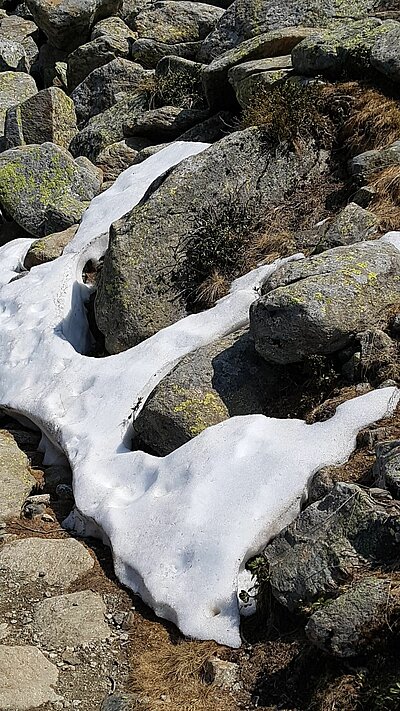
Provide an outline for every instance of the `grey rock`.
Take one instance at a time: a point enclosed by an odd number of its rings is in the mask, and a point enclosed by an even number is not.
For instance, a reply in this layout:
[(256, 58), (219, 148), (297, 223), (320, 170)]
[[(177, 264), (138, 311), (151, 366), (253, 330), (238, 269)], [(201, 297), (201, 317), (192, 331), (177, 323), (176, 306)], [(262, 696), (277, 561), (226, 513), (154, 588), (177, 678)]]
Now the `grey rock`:
[(279, 29), (300, 26), (319, 27), (328, 25), (335, 21), (348, 18), (352, 20), (365, 17), (377, 4), (376, 0), (351, 0), (345, 3), (341, 0), (284, 0), (278, 3), (274, 0), (262, 0), (256, 3), (252, 0), (235, 0), (218, 22), (216, 28), (206, 39), (203, 44), (200, 57), (200, 61), (210, 61), (227, 50), (239, 45), (248, 39), (263, 33)]
[(352, 198), (352, 202), (358, 205), (363, 208), (367, 208), (372, 202), (376, 196), (377, 192), (376, 188), (369, 186), (363, 186), (356, 191)]
[(355, 182), (361, 186), (367, 182), (370, 175), (383, 169), (391, 166), (400, 164), (400, 139), (386, 148), (379, 150), (370, 150), (358, 155), (349, 161), (348, 166), (349, 171)]
[(141, 90), (152, 77), (152, 73), (143, 69), (140, 65), (127, 60), (118, 58), (95, 70), (70, 94), (75, 106), (80, 128), (92, 117), (103, 112), (112, 106), (125, 94), (134, 94)]
[(234, 91), (228, 80), (229, 74), (235, 66), (251, 61), (288, 55), (297, 44), (316, 30), (306, 27), (290, 27), (282, 30), (274, 30), (257, 36), (244, 42), (237, 47), (226, 51), (211, 62), (203, 71), (203, 85), (208, 102), (211, 108), (224, 108), (234, 101)]
[(203, 65), (184, 58), (171, 56), (165, 56), (158, 63), (155, 72), (155, 78), (157, 87), (157, 91), (155, 96), (156, 106), (170, 105), (181, 106), (185, 108), (206, 108), (206, 103), (201, 80), (201, 72)]
[(400, 83), (400, 52), (399, 48), (400, 42), (400, 21), (393, 28), (378, 39), (374, 44), (371, 50), (370, 60), (373, 67), (375, 68), (390, 80), (396, 83)]
[(35, 479), (31, 473), (26, 455), (19, 449), (13, 436), (4, 430), (0, 430), (0, 523), (11, 517), (20, 515), (22, 505), (36, 483)]
[(293, 69), (297, 74), (311, 76), (322, 74), (335, 78), (339, 78), (346, 73), (358, 75), (371, 72), (370, 53), (372, 48), (377, 40), (392, 30), (394, 25), (398, 24), (391, 20), (382, 23), (377, 17), (353, 22), (347, 22), (343, 25), (322, 30), (299, 43), (293, 50), (292, 55)]
[(208, 117), (208, 111), (192, 109), (183, 109), (179, 107), (171, 106), (164, 106), (164, 107), (147, 111), (131, 119), (127, 120), (124, 126), (124, 131), (127, 136), (142, 136), (150, 138), (157, 141), (166, 141), (175, 139), (188, 129), (201, 122)]
[(390, 611), (389, 599), (391, 583), (390, 579), (382, 579), (370, 577), (355, 584), (336, 599), (328, 602), (312, 614), (307, 623), (305, 630), (309, 641), (316, 646), (326, 652), (340, 658), (348, 658), (358, 654), (370, 646), (374, 638), (387, 627), (388, 615)]
[(233, 662), (222, 660), (217, 657), (213, 657), (204, 664), (204, 676), (206, 683), (211, 684), (219, 688), (230, 691), (236, 691), (241, 688), (239, 669), (239, 665)]
[(393, 440), (388, 442), (378, 443), (376, 447), (376, 459), (373, 471), (374, 479), (377, 485), (387, 488), (390, 493), (397, 499), (400, 499), (400, 440)]
[(293, 611), (316, 600), (336, 594), (344, 582), (349, 582), (361, 567), (373, 566), (377, 559), (383, 565), (396, 555), (400, 531), (400, 510), (392, 502), (373, 499), (366, 490), (352, 484), (338, 483), (326, 497), (306, 508), (295, 521), (282, 531), (264, 551), (269, 569), (271, 591), (279, 602)]
[(155, 68), (158, 63), (163, 57), (172, 55), (185, 58), (191, 60), (195, 60), (201, 44), (201, 41), (189, 42), (182, 42), (167, 44), (156, 39), (144, 38), (140, 38), (131, 45), (130, 52), (131, 59), (146, 68), (150, 69)]
[(51, 261), (61, 256), (65, 247), (73, 238), (78, 228), (78, 225), (72, 225), (72, 226), (61, 232), (51, 234), (40, 240), (34, 242), (29, 249), (24, 260), (24, 265), (26, 269), (30, 269), (35, 266)]
[[(138, 146), (134, 139), (127, 139), (117, 142), (106, 147), (97, 157), (97, 165), (102, 169), (105, 181), (114, 181), (122, 171), (134, 164), (139, 153)], [(140, 140), (141, 144), (143, 144), (143, 139)]]
[(357, 366), (358, 376), (368, 381), (377, 387), (389, 379), (397, 380), (399, 376), (399, 368), (397, 348), (397, 344), (383, 331), (379, 328), (373, 328), (357, 334), (357, 340), (360, 348), (359, 361)]
[(292, 67), (291, 54), (287, 55), (262, 58), (243, 62), (232, 67), (228, 72), (228, 79), (234, 88), (235, 89), (243, 80), (252, 75), (264, 72), (268, 72), (285, 69), (290, 70)]
[(0, 34), (0, 72), (12, 71), (27, 72), (28, 70), (28, 64), (24, 46), (18, 42), (4, 38)]
[(51, 142), (67, 149), (71, 141), (78, 131), (76, 115), (73, 102), (60, 88), (53, 87), (43, 90), (7, 111), (5, 123), (5, 138), (6, 148), (11, 148), (28, 144), (40, 144), (46, 142)]
[(192, 2), (185, 0), (157, 0), (140, 12), (135, 18), (131, 26), (137, 33), (139, 38), (153, 39), (168, 44), (173, 44), (185, 42), (194, 42), (204, 39), (214, 28), (218, 20), (224, 12), (221, 8), (201, 2)]
[(27, 0), (27, 4), (36, 24), (46, 35), (53, 46), (59, 49), (71, 51), (81, 44), (88, 37), (91, 27), (100, 20), (117, 12), (122, 3), (121, 0), (56, 0)]
[(96, 195), (99, 189), (99, 180), (88, 170), (76, 164), (68, 152), (52, 143), (42, 143), (11, 149), (0, 154), (0, 203), (14, 220), (30, 233), (38, 238), (66, 228), (78, 222), (91, 199)]
[(321, 252), (335, 247), (348, 245), (365, 240), (371, 239), (379, 235), (379, 219), (371, 212), (366, 210), (354, 203), (349, 203), (340, 213), (331, 220), (324, 223), (323, 228), (319, 230), (319, 239), (315, 249), (316, 252)]
[(137, 154), (134, 160), (134, 165), (142, 162), (151, 156), (170, 145), (170, 143), (162, 143), (164, 144), (150, 145), (140, 150)]
[(49, 586), (63, 587), (70, 584), (91, 570), (94, 565), (94, 560), (83, 545), (74, 538), (56, 539), (25, 538), (2, 547), (0, 551), (0, 569), (8, 575), (27, 585), (41, 578)]
[(0, 708), (12, 711), (29, 711), (49, 702), (55, 702), (59, 699), (54, 690), (58, 680), (58, 668), (44, 656), (40, 650), (32, 646), (12, 646), (0, 645), (0, 667), (2, 671), (0, 678)]
[(14, 14), (0, 17), (0, 36), (19, 43), (23, 45), (28, 56), (33, 46), (29, 40), (33, 40), (36, 47), (36, 52), (39, 52), (36, 43), (39, 38), (39, 33), (38, 28), (35, 23), (30, 20), (22, 18)]
[(1, 144), (3, 140), (4, 130), (4, 126), (7, 109), (21, 102), (37, 93), (37, 87), (34, 79), (30, 76), (22, 72), (0, 72), (0, 149), (2, 148)]
[(135, 708), (137, 708), (136, 700), (131, 696), (124, 694), (123, 695), (117, 694), (113, 694), (103, 701), (100, 711), (134, 711)]
[(177, 140), (188, 141), (197, 141), (209, 143), (213, 143), (219, 140), (228, 134), (234, 126), (234, 121), (235, 117), (232, 113), (225, 111), (220, 111), (207, 119), (199, 123), (179, 136)]
[(35, 68), (39, 74), (45, 88), (51, 87), (57, 83), (59, 75), (59, 69), (60, 63), (65, 65), (68, 55), (68, 53), (52, 46), (49, 42), (46, 42), (41, 45), (37, 62)]
[(265, 363), (255, 351), (254, 345), (247, 332), (239, 331), (200, 349), (182, 359), (178, 365), (159, 384), (152, 393), (134, 423), (134, 429), (144, 443), (160, 456), (164, 456), (199, 434), (206, 428), (233, 416), (260, 413), (268, 414), (268, 405), (277, 394), (282, 381), (278, 374), (271, 368), (266, 367)]
[(269, 151), (262, 139), (262, 132), (257, 129), (249, 129), (225, 137), (200, 154), (186, 160), (173, 171), (143, 205), (139, 206), (112, 226), (110, 246), (105, 258), (96, 299), (96, 313), (98, 326), (106, 337), (106, 348), (113, 353), (132, 346), (182, 317), (185, 312), (185, 304), (176, 297), (176, 287), (171, 281), (171, 263), (179, 252), (179, 259), (184, 258), (183, 244), (199, 223), (205, 205), (213, 205), (216, 212), (224, 211), (227, 202), (240, 191), (243, 198), (243, 186), (248, 186), (248, 198), (255, 201), (262, 214), (266, 207), (276, 204), (306, 177), (320, 172), (321, 156), (311, 145), (298, 154), (288, 152), (283, 145), (278, 150)]
[(307, 259), (289, 263), (279, 268), (263, 286), (263, 296), (253, 304), (250, 310), (250, 323), (257, 350), (266, 360), (282, 364), (299, 362), (309, 355), (333, 353), (346, 347), (352, 342), (356, 333), (381, 323), (398, 300), (400, 291), (400, 254), (392, 245), (379, 242), (362, 242), (350, 247), (338, 247)]
[(285, 69), (279, 69), (274, 71), (261, 72), (257, 74), (253, 74), (242, 80), (237, 86), (235, 90), (236, 97), (238, 102), (243, 109), (252, 104), (260, 95), (263, 96), (268, 89), (274, 85), (283, 81), (291, 75), (291, 70)]
[(100, 595), (89, 590), (48, 598), (34, 605), (34, 630), (43, 646), (48, 649), (71, 646), (76, 647), (86, 643), (102, 640), (110, 636), (110, 631), (104, 620), (106, 609), (103, 599)]
[[(71, 143), (70, 148), (72, 154), (76, 156), (83, 155), (96, 163), (98, 157), (105, 148), (124, 139), (125, 138), (124, 127), (126, 121), (143, 112), (148, 106), (148, 97), (146, 93), (142, 92), (135, 95), (127, 95), (107, 110), (91, 118), (88, 123), (77, 135)], [(142, 147), (148, 145), (147, 139)]]

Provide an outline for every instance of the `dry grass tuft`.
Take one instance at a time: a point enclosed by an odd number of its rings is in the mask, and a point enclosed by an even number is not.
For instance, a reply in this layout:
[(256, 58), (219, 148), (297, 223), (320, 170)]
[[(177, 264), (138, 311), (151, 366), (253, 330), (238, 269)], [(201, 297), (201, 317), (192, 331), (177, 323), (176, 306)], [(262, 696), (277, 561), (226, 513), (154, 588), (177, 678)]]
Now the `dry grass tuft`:
[(269, 264), (280, 257), (287, 256), (296, 251), (296, 244), (292, 233), (288, 230), (280, 229), (272, 225), (268, 230), (256, 236), (250, 243), (244, 254), (244, 271), (249, 271), (262, 264)]
[(196, 291), (195, 297), (195, 301), (202, 304), (204, 308), (211, 308), (217, 301), (228, 293), (230, 285), (230, 281), (218, 269), (214, 269), (210, 275), (203, 281)]
[(350, 114), (343, 124), (340, 139), (346, 149), (353, 155), (369, 150), (384, 148), (400, 138), (400, 102), (386, 95), (377, 89), (354, 82), (331, 87), (331, 93), (336, 96), (341, 92), (348, 95), (350, 100)]
[(179, 640), (176, 643), (172, 642), (166, 629), (159, 624), (142, 620), (147, 631), (144, 643), (133, 647), (132, 670), (130, 681), (130, 690), (137, 695), (142, 711), (153, 711), (164, 700), (167, 704), (169, 711), (209, 711), (214, 708), (220, 711), (235, 711), (237, 704), (230, 694), (205, 683), (202, 678), (202, 671), (206, 662), (216, 654), (220, 656), (223, 649), (214, 642), (207, 642)]
[(396, 230), (400, 229), (400, 166), (391, 166), (376, 174), (372, 179), (370, 186), (376, 191), (376, 195), (370, 207), (371, 210), (376, 214), (380, 221), (380, 227), (383, 231)]

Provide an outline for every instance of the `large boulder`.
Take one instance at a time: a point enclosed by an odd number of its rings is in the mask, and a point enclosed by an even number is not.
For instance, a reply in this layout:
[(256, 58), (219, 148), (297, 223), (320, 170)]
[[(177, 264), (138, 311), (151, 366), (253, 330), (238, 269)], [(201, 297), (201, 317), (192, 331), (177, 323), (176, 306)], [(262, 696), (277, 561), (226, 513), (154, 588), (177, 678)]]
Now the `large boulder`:
[(34, 236), (41, 237), (66, 228), (78, 222), (89, 202), (99, 191), (101, 183), (94, 173), (76, 163), (68, 152), (52, 143), (44, 143), (40, 145), (34, 144), (9, 150), (0, 154), (0, 206), (20, 225)]
[(223, 10), (213, 5), (208, 5), (202, 2), (191, 2), (187, 0), (158, 0), (141, 11), (135, 18), (132, 27), (140, 37), (152, 39), (169, 44), (173, 44), (185, 42), (192, 42), (204, 39), (214, 28), (218, 20), (223, 14)]
[(130, 138), (114, 143), (107, 147), (97, 156), (96, 165), (100, 167), (103, 173), (105, 181), (113, 181), (127, 168), (134, 164), (139, 153), (139, 147), (135, 140)]
[(107, 16), (116, 14), (123, 0), (56, 0), (27, 0), (27, 4), (37, 25), (46, 35), (55, 48), (71, 51), (81, 44), (88, 37), (90, 29), (96, 22)]
[(282, 364), (299, 362), (309, 355), (333, 353), (349, 345), (357, 333), (384, 321), (393, 305), (398, 302), (400, 294), (400, 252), (390, 244), (368, 240), (349, 247), (339, 247), (326, 251), (319, 255), (282, 266), (263, 284), (263, 296), (253, 304), (250, 311), (250, 323), (257, 350), (266, 360)]
[(395, 26), (389, 31), (383, 34), (375, 43), (371, 50), (370, 60), (373, 67), (375, 68), (390, 80), (396, 83), (400, 83), (400, 22), (397, 22)]
[(0, 151), (3, 147), (4, 126), (7, 109), (18, 104), (37, 93), (37, 87), (33, 78), (25, 73), (19, 72), (0, 72)]
[(158, 63), (163, 57), (172, 55), (176, 57), (181, 57), (191, 60), (195, 60), (200, 47), (200, 41), (186, 42), (181, 42), (170, 44), (155, 39), (145, 38), (140, 38), (131, 45), (130, 54), (132, 60), (139, 63), (144, 67), (150, 69), (155, 68)]
[(182, 108), (174, 106), (165, 106), (158, 109), (149, 110), (130, 119), (125, 123), (124, 131), (127, 136), (144, 136), (153, 139), (158, 142), (172, 140), (202, 121), (208, 117), (208, 112), (189, 108)]
[(51, 234), (42, 239), (35, 241), (29, 249), (25, 257), (24, 263), (25, 269), (30, 269), (35, 266), (51, 261), (62, 255), (64, 249), (73, 238), (78, 228), (78, 225), (74, 225), (63, 231)]
[(46, 142), (52, 142), (66, 149), (78, 130), (75, 110), (73, 102), (59, 87), (53, 87), (43, 90), (7, 111), (5, 125), (5, 137), (6, 149), (27, 144), (38, 144)]
[(103, 112), (115, 104), (125, 94), (138, 92), (152, 77), (152, 72), (146, 71), (139, 65), (125, 59), (118, 58), (93, 71), (72, 93), (71, 97), (75, 105), (78, 121), (80, 126), (84, 125), (92, 117)]
[(326, 221), (312, 230), (309, 239), (315, 241), (314, 252), (320, 252), (340, 246), (350, 245), (364, 240), (371, 239), (378, 236), (379, 232), (379, 219), (371, 212), (364, 209), (355, 203), (351, 202), (333, 218)]
[(179, 296), (183, 284), (177, 284), (171, 273), (171, 263), (184, 261), (185, 245), (201, 221), (213, 219), (212, 215), (225, 214), (231, 204), (241, 199), (246, 205), (253, 200), (254, 209), (261, 215), (280, 201), (308, 176), (319, 173), (322, 158), (311, 144), (297, 153), (288, 150), (283, 144), (277, 149), (268, 149), (261, 130), (253, 128), (227, 136), (199, 155), (186, 160), (173, 171), (147, 201), (112, 226), (109, 250), (106, 254), (96, 300), (97, 324), (106, 337), (106, 348), (113, 353), (132, 346), (185, 315), (185, 301)]
[(38, 54), (38, 48), (37, 44), (39, 37), (39, 32), (37, 26), (31, 21), (15, 15), (6, 15), (0, 18), (0, 39), (10, 41), (19, 44), (23, 49), (25, 54), (26, 70), (29, 70), (32, 65), (37, 58)]
[(356, 19), (364, 17), (378, 4), (378, 0), (350, 0), (346, 3), (341, 0), (283, 0), (278, 3), (274, 0), (261, 0), (257, 3), (252, 0), (235, 0), (220, 19), (215, 29), (204, 41), (201, 52), (200, 59), (206, 62), (248, 39), (269, 31), (289, 27), (295, 27), (300, 25), (318, 27), (328, 25), (333, 21), (342, 18)]

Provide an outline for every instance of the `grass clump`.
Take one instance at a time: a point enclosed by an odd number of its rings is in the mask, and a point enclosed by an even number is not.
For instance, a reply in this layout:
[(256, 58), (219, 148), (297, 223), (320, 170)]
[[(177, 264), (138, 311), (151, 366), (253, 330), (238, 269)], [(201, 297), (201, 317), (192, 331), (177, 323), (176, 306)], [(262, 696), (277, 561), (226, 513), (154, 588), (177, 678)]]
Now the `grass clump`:
[(376, 192), (370, 208), (380, 220), (380, 228), (384, 231), (396, 230), (400, 229), (400, 165), (395, 165), (387, 168), (374, 175), (370, 185)]
[(364, 86), (358, 83), (350, 83), (334, 88), (330, 94), (345, 90), (350, 95), (350, 110), (348, 118), (344, 123), (340, 132), (340, 141), (352, 156), (368, 150), (384, 148), (400, 138), (400, 101), (386, 95), (381, 91), (373, 87)]

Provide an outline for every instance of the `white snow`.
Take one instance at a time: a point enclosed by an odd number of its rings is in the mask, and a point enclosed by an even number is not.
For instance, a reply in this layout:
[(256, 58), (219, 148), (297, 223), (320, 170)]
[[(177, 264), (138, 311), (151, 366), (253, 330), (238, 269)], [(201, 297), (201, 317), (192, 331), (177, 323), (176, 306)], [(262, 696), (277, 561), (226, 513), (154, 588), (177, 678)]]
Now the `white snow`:
[(282, 261), (258, 269), (233, 283), (230, 294), (207, 312), (189, 316), (128, 351), (102, 359), (85, 357), (89, 336), (83, 305), (90, 292), (80, 279), (85, 261), (100, 256), (106, 247), (109, 224), (136, 205), (153, 181), (184, 158), (206, 149), (206, 144), (174, 143), (144, 162), (123, 172), (112, 188), (93, 200), (73, 241), (57, 261), (36, 267), (16, 281), (10, 281), (19, 271), (31, 240), (18, 240), (0, 248), (0, 405), (35, 422), (44, 433), (49, 455), (54, 456), (55, 447), (64, 451), (72, 467), (77, 514), (70, 517), (69, 522), (104, 537), (112, 548), (117, 576), (163, 616), (176, 622), (184, 634), (236, 646), (240, 644), (237, 592), (238, 578), (246, 560), (297, 515), (309, 478), (319, 467), (344, 461), (353, 450), (358, 430), (393, 410), (400, 396), (396, 388), (384, 388), (345, 403), (329, 421), (308, 426), (301, 420), (277, 420), (258, 415), (233, 418), (206, 431), (165, 458), (157, 458), (141, 452), (130, 452), (125, 444), (132, 407), (143, 402), (162, 377), (186, 354), (248, 323), (248, 308), (257, 297), (259, 285)]

